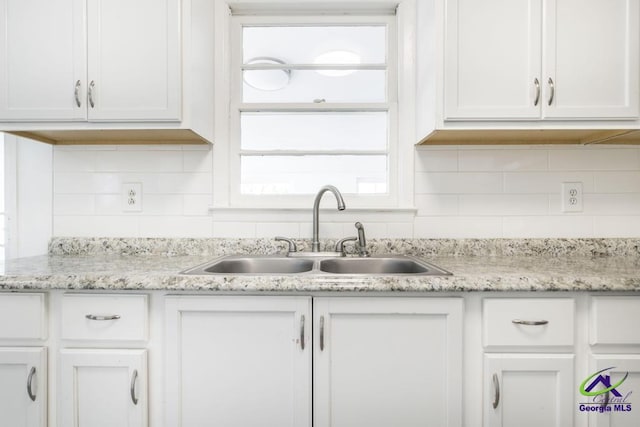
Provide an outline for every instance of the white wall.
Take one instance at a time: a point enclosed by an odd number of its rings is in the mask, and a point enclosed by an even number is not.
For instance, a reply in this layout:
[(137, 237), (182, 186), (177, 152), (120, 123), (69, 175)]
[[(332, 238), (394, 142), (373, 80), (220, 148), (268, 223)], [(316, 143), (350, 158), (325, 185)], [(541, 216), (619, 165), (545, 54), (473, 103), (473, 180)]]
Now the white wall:
[[(353, 221), (360, 220), (366, 224), (369, 237), (422, 237), (426, 238), (499, 237), (640, 237), (640, 148), (633, 146), (602, 146), (444, 147), (418, 147), (415, 162), (415, 212), (382, 213), (348, 210), (344, 212), (322, 211), (321, 237), (341, 237), (353, 233)], [(280, 234), (295, 237), (311, 237), (311, 195), (308, 209), (283, 211), (208, 210), (213, 198), (213, 152), (209, 146), (128, 146), (72, 147), (56, 146), (54, 150), (53, 234), (57, 236), (199, 237), (272, 237)], [(560, 195), (561, 182), (583, 182), (584, 194), (584, 211), (580, 213), (562, 213)], [(141, 182), (143, 186), (143, 213), (122, 212), (121, 188), (123, 182)]]
[(53, 201), (52, 178), (53, 174), (52, 165), (53, 148), (49, 145), (6, 134), (4, 146), (4, 186), (6, 258), (15, 258), (47, 254), (48, 244), (53, 232), (52, 225), (52, 205)]

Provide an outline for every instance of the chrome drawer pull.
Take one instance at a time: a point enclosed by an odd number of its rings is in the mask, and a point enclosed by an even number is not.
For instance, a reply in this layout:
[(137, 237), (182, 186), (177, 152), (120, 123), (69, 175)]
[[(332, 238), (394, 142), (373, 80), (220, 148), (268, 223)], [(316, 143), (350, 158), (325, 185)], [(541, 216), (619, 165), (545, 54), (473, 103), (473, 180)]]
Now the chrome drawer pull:
[(494, 389), (494, 399), (492, 403), (493, 408), (495, 409), (498, 407), (500, 400), (500, 391), (499, 382), (497, 374), (494, 373), (492, 378)]
[(540, 84), (538, 78), (536, 78), (534, 79), (534, 83), (536, 90), (536, 96), (534, 102), (534, 106), (536, 106), (538, 105), (541, 93)]
[(320, 326), (319, 324), (320, 330), (320, 341), (319, 339), (320, 350), (323, 351), (324, 349), (324, 316), (321, 316), (320, 319)]
[(545, 325), (549, 323), (547, 320), (527, 320), (516, 319), (512, 320), (512, 323), (520, 325), (537, 326), (541, 325)]
[(131, 381), (130, 389), (131, 399), (134, 405), (138, 405), (138, 398), (136, 395), (136, 381), (138, 377), (138, 371), (134, 370)]
[(36, 395), (33, 391), (32, 385), (33, 377), (35, 376), (36, 372), (36, 368), (32, 367), (29, 374), (27, 382), (27, 391), (29, 398), (33, 401), (37, 400), (36, 399)]
[(103, 321), (117, 320), (121, 318), (121, 316), (119, 315), (99, 315), (87, 314), (85, 317), (90, 320)]

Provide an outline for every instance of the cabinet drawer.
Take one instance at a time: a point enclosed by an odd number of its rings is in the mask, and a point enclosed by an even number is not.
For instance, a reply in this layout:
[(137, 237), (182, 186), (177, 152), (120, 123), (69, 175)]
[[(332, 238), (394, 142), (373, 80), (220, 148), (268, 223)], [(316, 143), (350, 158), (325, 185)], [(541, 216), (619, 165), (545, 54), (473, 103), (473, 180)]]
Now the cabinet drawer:
[(148, 324), (147, 301), (147, 295), (142, 295), (68, 294), (63, 296), (62, 307), (62, 314), (61, 337), (66, 340), (143, 341), (147, 339)]
[(491, 298), (483, 300), (483, 343), (485, 347), (497, 346), (501, 347), (550, 346), (569, 346), (574, 344), (574, 318), (575, 304), (573, 299), (567, 298)]
[(589, 332), (590, 344), (640, 344), (640, 311), (640, 298), (627, 296), (596, 296), (591, 299), (590, 322), (590, 328)]
[(9, 293), (5, 294), (0, 294), (0, 339), (26, 339), (43, 340), (47, 338), (47, 326), (45, 306), (45, 295), (41, 293)]

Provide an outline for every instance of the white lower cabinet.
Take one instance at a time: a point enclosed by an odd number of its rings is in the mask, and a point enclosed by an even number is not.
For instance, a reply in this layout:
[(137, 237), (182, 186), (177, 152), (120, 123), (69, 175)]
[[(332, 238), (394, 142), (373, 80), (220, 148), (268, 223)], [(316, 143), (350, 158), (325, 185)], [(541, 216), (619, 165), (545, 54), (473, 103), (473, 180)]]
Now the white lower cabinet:
[(575, 411), (574, 390), (574, 356), (561, 354), (484, 354), (484, 427), (564, 427), (573, 426), (573, 415)]
[(10, 427), (47, 427), (47, 353), (45, 348), (39, 347), (37, 348), (0, 348), (0, 425)]
[(311, 427), (311, 297), (285, 297), (179, 296), (166, 298), (166, 412), (165, 425), (173, 427), (198, 427), (213, 426), (236, 427)]
[[(190, 427), (211, 426), (239, 427), (368, 426), (461, 426), (462, 338), (462, 299), (422, 298), (314, 298), (312, 323), (312, 299), (308, 297), (177, 297), (166, 298), (166, 425)], [(311, 342), (311, 324), (315, 330)], [(313, 387), (312, 382), (312, 351), (313, 355)], [(313, 390), (313, 421), (312, 416), (312, 386)]]
[(640, 426), (640, 409), (637, 398), (633, 396), (640, 391), (640, 355), (636, 354), (617, 355), (593, 355), (590, 363), (592, 376), (598, 373), (598, 375), (589, 379), (585, 385), (585, 389), (594, 382), (596, 383), (591, 391), (597, 391), (607, 387), (600, 381), (599, 374), (604, 378), (606, 382), (615, 388), (606, 394), (591, 396), (579, 396), (580, 402), (594, 408), (602, 408), (604, 412), (590, 411), (589, 427), (635, 427)]
[(146, 350), (78, 349), (64, 349), (60, 351), (59, 359), (58, 422), (58, 427), (143, 427), (147, 425), (147, 357)]
[(314, 426), (361, 426), (374, 427), (403, 426), (462, 426), (462, 324), (463, 300), (454, 298), (336, 298), (314, 298)]

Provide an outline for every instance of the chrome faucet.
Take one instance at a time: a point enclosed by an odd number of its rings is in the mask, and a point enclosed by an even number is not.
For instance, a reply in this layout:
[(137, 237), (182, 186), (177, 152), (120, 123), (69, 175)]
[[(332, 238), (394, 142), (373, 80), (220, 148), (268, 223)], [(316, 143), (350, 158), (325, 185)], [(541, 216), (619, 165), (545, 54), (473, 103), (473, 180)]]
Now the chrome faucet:
[(338, 189), (334, 186), (330, 185), (326, 185), (321, 188), (318, 192), (315, 198), (313, 209), (313, 229), (312, 252), (320, 252), (319, 233), (319, 208), (320, 202), (322, 197), (325, 192), (329, 191), (333, 193), (337, 201), (337, 209), (341, 211), (346, 208), (344, 201), (341, 194)]

